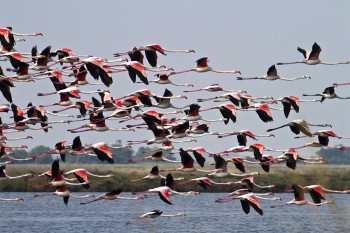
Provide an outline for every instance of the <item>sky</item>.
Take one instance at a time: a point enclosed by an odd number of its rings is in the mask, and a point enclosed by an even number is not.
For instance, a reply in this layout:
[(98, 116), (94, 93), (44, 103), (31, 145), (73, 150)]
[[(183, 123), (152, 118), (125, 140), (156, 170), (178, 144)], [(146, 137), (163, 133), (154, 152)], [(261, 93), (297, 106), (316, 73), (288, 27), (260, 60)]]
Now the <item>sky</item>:
[[(44, 37), (27, 37), (25, 42), (18, 42), (15, 48), (22, 52), (29, 52), (35, 44), (40, 50), (51, 44), (53, 50), (64, 47), (72, 49), (75, 54), (88, 54), (113, 60), (113, 53), (127, 51), (135, 47), (150, 44), (158, 44), (167, 49), (195, 49), (195, 54), (170, 53), (166, 56), (158, 55), (158, 62), (179, 71), (195, 67), (195, 60), (208, 56), (210, 67), (221, 70), (240, 70), (243, 77), (260, 76), (265, 75), (268, 68), (278, 62), (295, 61), (304, 58), (297, 50), (298, 46), (310, 50), (315, 41), (323, 48), (320, 57), (321, 61), (343, 61), (350, 60), (350, 1), (303, 1), (299, 0), (287, 1), (270, 0), (264, 1), (211, 1), (207, 0), (195, 1), (138, 1), (134, 0), (124, 1), (70, 1), (66, 0), (54, 1), (21, 1), (5, 0), (1, 2), (4, 9), (0, 16), (1, 26), (12, 26), (15, 32), (23, 33), (42, 32)], [(178, 83), (193, 83), (196, 89), (216, 83), (227, 89), (242, 89), (254, 96), (271, 96), (278, 98), (293, 95), (303, 99), (313, 99), (301, 95), (319, 93), (335, 82), (349, 82), (350, 65), (326, 66), (322, 65), (310, 66), (299, 64), (277, 67), (279, 74), (290, 78), (303, 75), (310, 75), (311, 79), (290, 82), (254, 80), (250, 81), (236, 81), (237, 74), (198, 73), (192, 72), (171, 77), (172, 81)], [(281, 111), (272, 111), (274, 122), (263, 123), (254, 112), (237, 111), (237, 123), (212, 123), (211, 131), (224, 132), (247, 129), (256, 134), (265, 134), (267, 129), (279, 126), (295, 119), (303, 119), (313, 124), (326, 123), (331, 124), (335, 133), (342, 136), (350, 136), (348, 120), (350, 100), (327, 100), (323, 103), (302, 103), (298, 114), (292, 111), (287, 120)], [(12, 89), (14, 103), (19, 106), (26, 106), (30, 100), (35, 105), (52, 103), (58, 101), (58, 96), (37, 97), (37, 92), (50, 92), (55, 90), (49, 79), (32, 83), (15, 83), (16, 87)], [(26, 144), (31, 148), (37, 145), (44, 145), (52, 147), (58, 142), (64, 140), (71, 142), (76, 135), (65, 131), (82, 123), (73, 123), (69, 125), (54, 125), (48, 134), (41, 131), (29, 131), (8, 136), (19, 136), (32, 135), (35, 139), (18, 142), (9, 142), (10, 145)], [(177, 95), (194, 88), (152, 84), (148, 86), (132, 83), (126, 72), (112, 75), (114, 82), (109, 89), (116, 98), (140, 89), (146, 88), (160, 95), (167, 88)], [(118, 140), (152, 139), (153, 135), (150, 131), (138, 130), (134, 132), (89, 132), (80, 134), (83, 143), (94, 143), (103, 141), (110, 144)], [(262, 138), (257, 141), (268, 147), (283, 149), (299, 146), (317, 139), (294, 139), (294, 135), (287, 127), (275, 132), (276, 138)], [(180, 147), (201, 146), (212, 152), (218, 152), (238, 145), (236, 137), (218, 139), (215, 135), (198, 138), (197, 143), (184, 143), (175, 146)], [(187, 94), (188, 100), (172, 100), (173, 105), (180, 106), (195, 103), (197, 98), (207, 98), (225, 93), (199, 92)], [(221, 119), (219, 111), (202, 112), (203, 119)], [(350, 86), (344, 86), (337, 89), (338, 96), (350, 96)], [(299, 151), (302, 156), (312, 156), (319, 148), (307, 148)], [(331, 139), (330, 144), (339, 144), (350, 145), (350, 140)], [(0, 113), (4, 122), (11, 122), (11, 113)], [(216, 105), (216, 102), (199, 103), (203, 109)], [(126, 125), (111, 121), (106, 124), (111, 127), (121, 127)], [(95, 90), (97, 86), (81, 86), (81, 90)], [(82, 99), (91, 101), (91, 95), (82, 95)], [(1, 67), (8, 67), (8, 62), (0, 62)], [(154, 73), (148, 72), (148, 79), (153, 79)], [(77, 109), (66, 112), (77, 115)], [(6, 103), (5, 99), (0, 95), (0, 103)], [(47, 110), (57, 110), (62, 107), (52, 107)], [(50, 120), (60, 120), (56, 117), (49, 117)], [(323, 129), (312, 127), (312, 131)], [(255, 142), (248, 139), (248, 145)]]

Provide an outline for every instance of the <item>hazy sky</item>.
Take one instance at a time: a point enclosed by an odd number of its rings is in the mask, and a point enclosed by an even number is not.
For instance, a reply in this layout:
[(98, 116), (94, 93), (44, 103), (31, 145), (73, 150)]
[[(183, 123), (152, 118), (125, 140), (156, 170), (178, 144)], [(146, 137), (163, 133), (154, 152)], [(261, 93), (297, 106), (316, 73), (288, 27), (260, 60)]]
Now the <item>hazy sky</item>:
[[(170, 53), (166, 56), (159, 55), (159, 63), (172, 67), (177, 71), (194, 67), (196, 60), (202, 57), (209, 57), (212, 68), (226, 70), (237, 69), (241, 71), (243, 76), (265, 75), (268, 68), (276, 62), (302, 60), (302, 55), (296, 50), (297, 46), (310, 50), (315, 41), (322, 47), (321, 61), (341, 61), (350, 60), (350, 1), (272, 1), (211, 1), (207, 0), (195, 1), (91, 1), (20, 1), (6, 0), (1, 3), (3, 9), (0, 18), (1, 26), (12, 26), (14, 31), (21, 33), (42, 32), (44, 37), (29, 37), (15, 47), (18, 51), (29, 52), (32, 46), (37, 45), (39, 50), (51, 44), (53, 50), (64, 47), (71, 48), (76, 54), (87, 54), (112, 59), (113, 53), (127, 51), (136, 46), (155, 43), (170, 49), (194, 49), (196, 53), (187, 54), (177, 53)], [(319, 65), (313, 66), (299, 64), (276, 67), (282, 76), (291, 77), (310, 75), (312, 79), (291, 82), (254, 80), (245, 82), (236, 80), (237, 75), (230, 74), (202, 73), (188, 73), (174, 76), (172, 80), (178, 83), (192, 82), (197, 89), (217, 82), (226, 89), (242, 89), (254, 96), (272, 96), (276, 98), (292, 95), (300, 97), (305, 93), (319, 93), (334, 82), (349, 82), (350, 65), (328, 66)], [(238, 111), (236, 124), (231, 122), (225, 126), (222, 122), (212, 124), (211, 130), (220, 132), (247, 129), (256, 134), (264, 134), (267, 129), (301, 118), (311, 123), (328, 123), (333, 125), (334, 132), (342, 136), (350, 136), (350, 128), (348, 123), (350, 100), (327, 100), (323, 103), (301, 103), (299, 115), (292, 111), (287, 120), (281, 112), (271, 110), (275, 121), (263, 124), (255, 112), (246, 112)], [(33, 83), (16, 83), (16, 87), (12, 89), (14, 102), (19, 106), (26, 106), (30, 100), (35, 105), (46, 104), (58, 101), (58, 96), (36, 97), (36, 93), (55, 91), (49, 79)], [(177, 96), (186, 88), (154, 84), (146, 85), (132, 83), (127, 73), (113, 74), (114, 83), (109, 89), (115, 98), (146, 87), (160, 96), (167, 87)], [(76, 134), (69, 134), (66, 129), (80, 126), (81, 122), (68, 125), (53, 125), (54, 129), (48, 133), (27, 131), (16, 135), (33, 135), (34, 139), (23, 142), (31, 147), (42, 144), (50, 147), (62, 140), (72, 141)], [(103, 141), (110, 143), (120, 140), (152, 139), (153, 133), (143, 130), (132, 132), (80, 133), (83, 143), (93, 143)], [(313, 139), (294, 139), (294, 135), (287, 127), (275, 132), (276, 138), (259, 139), (259, 142), (269, 147), (284, 149), (301, 145)], [(238, 145), (236, 136), (218, 140), (216, 136), (208, 136), (198, 139), (197, 143), (185, 143), (178, 146), (202, 146), (211, 151), (221, 151)], [(189, 100), (173, 100), (174, 105), (181, 106), (196, 102), (196, 98), (206, 98), (225, 93), (201, 92), (188, 94)], [(216, 119), (221, 117), (219, 110), (202, 113), (203, 118)], [(338, 96), (350, 96), (350, 86), (337, 88)], [(350, 145), (350, 141), (346, 140), (331, 139), (329, 144), (339, 144)], [(316, 149), (304, 149), (299, 151), (304, 156), (313, 155)], [(11, 113), (1, 113), (4, 122), (12, 122)], [(112, 121), (106, 124), (111, 127), (120, 127), (125, 125)], [(200, 105), (204, 108), (217, 105), (211, 101)], [(84, 90), (95, 90), (97, 86), (80, 86)], [(82, 99), (91, 100), (91, 95), (83, 95)], [(1, 66), (7, 67), (9, 62), (1, 62)], [(147, 76), (152, 80), (154, 73), (150, 72)], [(77, 109), (66, 113), (78, 114)], [(6, 103), (5, 99), (0, 95), (0, 102)], [(59, 109), (62, 107), (52, 107), (47, 110)], [(49, 116), (49, 120), (60, 119)], [(10, 145), (19, 144), (11, 141)], [(311, 128), (315, 131), (322, 128)], [(248, 144), (255, 142), (249, 139)]]

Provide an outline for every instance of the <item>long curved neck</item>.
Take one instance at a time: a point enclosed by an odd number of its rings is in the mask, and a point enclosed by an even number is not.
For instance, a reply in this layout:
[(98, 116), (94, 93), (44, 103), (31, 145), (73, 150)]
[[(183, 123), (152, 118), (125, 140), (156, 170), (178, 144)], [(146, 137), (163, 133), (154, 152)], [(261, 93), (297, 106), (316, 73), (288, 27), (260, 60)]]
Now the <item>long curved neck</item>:
[(234, 70), (224, 71), (211, 69), (209, 70), (216, 73), (230, 73), (235, 74), (236, 73), (240, 73), (240, 71)]
[(301, 79), (305, 79), (310, 78), (311, 80), (310, 76), (304, 75), (305, 76), (301, 76), (293, 78), (288, 78), (280, 77), (281, 80), (288, 81), (292, 81)]
[(141, 198), (137, 197), (133, 197), (135, 198), (129, 197), (124, 197), (116, 196), (116, 199), (125, 200), (138, 200)]

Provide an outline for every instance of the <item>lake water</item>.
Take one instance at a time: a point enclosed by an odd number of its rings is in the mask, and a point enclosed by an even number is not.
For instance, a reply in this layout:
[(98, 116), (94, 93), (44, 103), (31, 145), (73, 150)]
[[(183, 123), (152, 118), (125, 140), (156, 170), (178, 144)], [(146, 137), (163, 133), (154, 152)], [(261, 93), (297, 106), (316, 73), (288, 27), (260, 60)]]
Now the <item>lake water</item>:
[[(339, 195), (331, 194), (327, 195), (329, 200), (334, 200), (336, 204), (323, 206), (290, 206), (272, 209), (271, 205), (283, 203), (292, 199), (294, 194), (275, 194), (281, 196), (283, 201), (270, 201), (260, 200), (265, 214), (261, 216), (253, 210), (247, 215), (243, 212), (239, 201), (233, 201), (226, 203), (214, 203), (217, 198), (224, 197), (227, 193), (202, 194), (198, 196), (171, 196), (174, 205), (170, 206), (162, 202), (158, 196), (137, 201), (129, 201), (119, 200), (111, 201), (103, 200), (87, 205), (79, 205), (80, 201), (89, 199), (80, 199), (70, 198), (68, 206), (64, 205), (62, 198), (53, 196), (49, 197), (33, 198), (34, 193), (1, 193), (1, 197), (25, 197), (25, 202), (0, 202), (1, 216), (0, 225), (3, 232), (218, 232), (303, 232), (350, 232), (350, 195)], [(144, 213), (156, 209), (161, 210), (165, 213), (186, 212), (186, 216), (168, 218), (164, 217), (143, 220), (131, 225), (125, 225), (128, 221), (133, 220)], [(121, 196), (130, 196), (130, 193), (122, 193)], [(98, 196), (102, 193), (94, 193)]]

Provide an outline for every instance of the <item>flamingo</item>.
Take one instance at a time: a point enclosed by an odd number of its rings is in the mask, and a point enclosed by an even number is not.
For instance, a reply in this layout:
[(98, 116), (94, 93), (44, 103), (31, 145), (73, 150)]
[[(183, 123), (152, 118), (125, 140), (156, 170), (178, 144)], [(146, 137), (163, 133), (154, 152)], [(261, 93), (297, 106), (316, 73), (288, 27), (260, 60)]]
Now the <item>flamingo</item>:
[(350, 63), (350, 61), (340, 62), (322, 62), (319, 58), (319, 56), (321, 52), (321, 47), (315, 42), (312, 47), (312, 51), (311, 52), (306, 50), (299, 47), (296, 49), (301, 53), (302, 53), (305, 59), (306, 60), (302, 60), (293, 62), (280, 62), (276, 64), (278, 65), (296, 64), (300, 63), (308, 65), (313, 65), (320, 64), (329, 65), (348, 64)]
[(57, 159), (52, 163), (51, 174), (51, 178), (52, 178), (50, 182), (45, 184), (39, 185), (34, 186), (34, 188), (40, 188), (50, 186), (57, 187), (61, 187), (67, 185), (76, 185), (74, 186), (83, 185), (87, 185), (91, 183), (88, 180), (83, 183), (71, 183), (64, 179), (64, 177), (61, 172), (59, 165), (59, 160)]
[(106, 161), (111, 164), (114, 163), (113, 156), (113, 155), (106, 144), (103, 142), (98, 142), (100, 143), (91, 144), (93, 145), (86, 147), (82, 148), (81, 147), (79, 151), (74, 151), (70, 153), (73, 155), (82, 155), (86, 154), (91, 155), (91, 151), (92, 153), (93, 151), (100, 161)]
[[(270, 200), (281, 200), (281, 198), (279, 197), (271, 197), (273, 198), (261, 197), (264, 195), (270, 195), (270, 193), (264, 194), (260, 194), (248, 193), (242, 195), (236, 196), (230, 199), (231, 200), (240, 200), (243, 211), (247, 214), (250, 212), (250, 206), (254, 208), (260, 215), (263, 215), (263, 211), (260, 202), (258, 201), (258, 197), (259, 199)], [(219, 203), (228, 201), (225, 199), (223, 200), (218, 200), (215, 202), (219, 202)]]
[(307, 136), (311, 137), (312, 135), (312, 133), (308, 126), (327, 127), (332, 127), (331, 125), (327, 124), (313, 124), (309, 123), (304, 120), (300, 119), (298, 119), (288, 122), (288, 123), (278, 127), (269, 129), (268, 128), (267, 132), (275, 131), (274, 130), (289, 126), (291, 131), (295, 134), (300, 134), (300, 132), (301, 132)]
[(64, 173), (65, 175), (74, 174), (74, 175), (85, 174), (95, 177), (102, 178), (113, 178), (116, 176), (112, 174), (102, 175), (98, 175), (90, 172), (83, 168), (77, 168), (79, 169), (75, 169)]
[(208, 65), (208, 61), (209, 63), (208, 57), (204, 57), (202, 58), (201, 58), (196, 61), (197, 65), (197, 66), (191, 69), (177, 72), (171, 72), (170, 75), (174, 75), (183, 73), (195, 71), (200, 73), (209, 71), (217, 73), (227, 73), (236, 74), (236, 73), (240, 74), (242, 73), (238, 70), (230, 70), (228, 71), (216, 70), (209, 66)]
[(185, 109), (184, 111), (186, 115), (186, 117), (183, 117), (182, 120), (193, 121), (204, 120), (202, 121), (209, 122), (216, 122), (225, 121), (228, 119), (224, 118), (213, 120), (203, 119), (199, 113), (201, 106), (197, 105), (199, 104), (194, 103), (189, 106), (190, 107), (189, 109)]
[(251, 138), (255, 140), (257, 140), (257, 137), (275, 137), (275, 135), (274, 134), (258, 135), (252, 133), (251, 131), (247, 130), (241, 130), (239, 131), (234, 131), (226, 133), (222, 133), (218, 135), (218, 138), (222, 138), (230, 136), (235, 135), (237, 136), (237, 140), (239, 144), (239, 146), (246, 146), (247, 142), (247, 137)]
[(249, 106), (245, 108), (241, 108), (240, 110), (247, 111), (255, 111), (258, 115), (261, 120), (265, 123), (272, 122), (273, 120), (273, 118), (270, 109), (278, 110), (282, 110), (280, 109), (271, 107), (264, 103), (258, 103), (251, 106)]
[[(209, 170), (205, 170), (199, 169), (193, 166), (194, 162), (194, 159), (185, 151), (181, 148), (179, 150), (181, 159), (182, 167), (174, 169), (162, 170), (159, 171), (164, 172), (176, 171), (189, 172), (195, 172), (195, 171), (208, 173), (209, 172), (214, 172), (222, 169)], [(203, 156), (194, 154), (196, 160), (201, 167), (204, 167), (205, 158)]]
[(260, 189), (271, 188), (275, 188), (275, 185), (271, 185), (263, 186), (258, 185), (255, 183), (254, 182), (254, 178), (255, 177), (252, 176), (244, 178), (239, 181), (235, 182), (231, 182), (231, 184), (241, 184), (243, 188), (248, 188), (249, 190), (253, 190), (254, 186), (260, 188)]
[(244, 90), (226, 90), (219, 86), (219, 84), (211, 84), (211, 85), (206, 87), (194, 90), (186, 90), (183, 92), (197, 92), (201, 91), (216, 92), (222, 91), (225, 92), (231, 92), (244, 93), (248, 93)]
[(330, 193), (345, 194), (349, 194), (350, 192), (350, 190), (346, 190), (340, 191), (336, 190), (332, 190), (324, 188), (322, 185), (306, 185), (308, 186), (304, 186), (304, 189), (309, 191), (309, 193), (314, 203), (318, 204), (321, 203), (321, 199), (326, 200), (325, 197), (325, 193)]
[(146, 57), (149, 63), (152, 67), (156, 67), (157, 65), (157, 53), (155, 52), (158, 52), (164, 55), (166, 55), (165, 51), (166, 52), (177, 52), (188, 53), (192, 53), (196, 52), (192, 49), (184, 50), (174, 50), (166, 49), (157, 44), (148, 44), (150, 45), (140, 46), (140, 47), (127, 52), (115, 53), (114, 56), (117, 57), (124, 55), (128, 55), (136, 53), (136, 52), (145, 51)]
[(15, 51), (13, 47), (14, 47), (15, 43), (14, 35), (17, 36), (43, 36), (43, 34), (39, 32), (31, 33), (26, 33), (28, 34), (14, 32), (12, 29), (12, 27), (1, 27), (0, 30), (0, 38), (1, 44), (3, 47), (1, 51), (0, 52)]
[(201, 112), (215, 109), (219, 109), (221, 114), (222, 114), (223, 118), (225, 118), (224, 123), (227, 125), (230, 119), (234, 124), (236, 121), (236, 109), (234, 105), (230, 104), (223, 104), (221, 105), (215, 106), (207, 109), (201, 110), (199, 111)]
[(1, 165), (0, 168), (0, 181), (6, 180), (10, 180), (20, 178), (31, 177), (34, 175), (30, 174), (30, 173), (17, 176), (8, 176), (6, 170), (6, 165)]
[[(132, 180), (130, 180), (128, 181), (132, 183), (147, 179), (151, 180), (158, 179), (163, 179), (167, 178), (165, 177), (160, 174), (159, 175), (159, 170), (158, 166), (154, 166), (154, 168), (153, 166), (150, 172), (147, 176), (140, 178)], [(185, 178), (181, 177), (179, 178), (173, 179), (176, 180), (182, 180)]]
[(146, 72), (145, 73), (146, 70), (156, 72), (166, 71), (173, 70), (172, 68), (166, 68), (160, 67), (163, 69), (156, 69), (152, 67), (147, 67), (145, 66), (141, 63), (137, 61), (132, 61), (128, 62), (125, 62), (114, 66), (124, 66), (127, 70), (129, 74), (129, 76), (133, 83), (136, 83), (136, 75), (144, 84), (148, 85), (149, 84)]
[(65, 162), (65, 156), (68, 151), (68, 150), (65, 145), (66, 141), (62, 141), (57, 143), (56, 142), (54, 149), (51, 150), (42, 154), (38, 155), (32, 157), (33, 160), (49, 155), (54, 154), (60, 154), (60, 156), (63, 162)]
[(163, 152), (161, 151), (157, 151), (157, 152), (153, 154), (150, 156), (140, 158), (130, 159), (129, 162), (136, 162), (148, 160), (158, 161), (171, 162), (175, 162), (177, 163), (182, 161), (168, 160), (170, 159), (168, 159), (163, 156)]
[(181, 99), (183, 98), (187, 99), (187, 96), (182, 95), (174, 96), (173, 97), (173, 93), (167, 89), (166, 89), (162, 97), (157, 96), (155, 98), (157, 102), (158, 103), (152, 106), (164, 109), (169, 108), (182, 109), (188, 106), (182, 107), (177, 107), (173, 105), (170, 103), (170, 99), (177, 98)]
[(69, 190), (68, 191), (64, 185), (62, 186), (57, 187), (56, 191), (52, 193), (46, 194), (38, 194), (34, 195), (35, 199), (36, 197), (53, 196), (63, 197), (63, 200), (66, 206), (68, 205), (68, 203), (69, 197), (78, 198), (85, 198), (94, 197), (94, 195), (93, 194), (89, 194), (81, 196), (77, 196), (72, 194)]
[[(32, 158), (27, 158), (19, 159), (15, 158), (10, 155), (12, 153), (8, 152), (8, 149), (17, 148), (26, 148), (28, 147), (24, 145), (18, 146), (6, 146), (2, 144), (0, 144), (0, 158), (3, 159), (8, 159), (16, 161), (25, 161), (32, 160)], [(2, 165), (6, 165), (8, 163), (13, 163), (11, 162), (7, 162), (4, 164)]]
[(289, 148), (293, 150), (309, 147), (326, 147), (330, 148), (343, 150), (344, 147), (342, 146), (335, 146), (325, 145), (322, 143), (318, 141), (312, 141), (314, 142), (310, 142), (298, 147)]
[(350, 99), (350, 97), (341, 97), (336, 94), (335, 91), (336, 86), (332, 86), (325, 88), (325, 89), (322, 94), (303, 94), (303, 96), (321, 96), (322, 98), (320, 100), (321, 104), (325, 99), (336, 99), (334, 98), (341, 99)]
[(291, 205), (308, 205), (319, 206), (325, 204), (333, 204), (333, 201), (328, 201), (317, 203), (313, 203), (304, 198), (304, 194), (305, 190), (302, 186), (294, 184), (293, 183), (292, 188), (294, 192), (294, 199), (282, 205), (276, 206), (271, 206), (271, 208), (281, 207)]
[[(329, 137), (335, 137), (339, 139), (349, 139), (349, 137), (345, 137), (339, 136), (332, 131), (330, 130), (320, 130), (313, 133), (312, 132), (312, 137), (314, 136), (318, 136), (318, 139), (319, 143), (325, 146), (327, 146), (329, 141)], [(304, 136), (297, 136), (293, 138), (302, 138), (306, 136)]]
[(324, 164), (327, 162), (322, 158), (305, 158), (300, 156), (298, 152), (293, 149), (289, 149), (289, 150), (285, 152), (280, 156), (277, 157), (273, 159), (270, 159), (264, 162), (261, 161), (260, 164), (263, 165), (269, 165), (274, 164), (280, 162), (286, 162), (286, 166), (291, 169), (295, 170), (296, 168), (297, 161), (304, 162), (302, 163), (320, 164)]
[(304, 75), (299, 77), (293, 78), (285, 78), (278, 75), (277, 70), (275, 65), (271, 65), (273, 66), (270, 66), (267, 72), (267, 75), (263, 76), (255, 77), (248, 77), (250, 78), (244, 77), (237, 77), (237, 80), (256, 80), (256, 79), (272, 81), (279, 80), (288, 81), (292, 81), (300, 79), (307, 79), (307, 78), (311, 79), (312, 78), (308, 75)]
[(258, 172), (254, 172), (246, 174), (236, 174), (229, 171), (228, 172), (227, 166), (228, 162), (219, 155), (214, 155), (215, 165), (215, 169), (217, 169), (218, 170), (213, 173), (208, 174), (208, 176), (219, 177), (226, 177), (230, 176), (241, 177), (259, 175), (259, 173)]
[(95, 199), (91, 201), (79, 203), (82, 205), (88, 204), (94, 202), (101, 200), (139, 200), (144, 198), (139, 196), (134, 198), (130, 197), (122, 197), (118, 195), (122, 192), (122, 189), (115, 189), (117, 190), (113, 190), (110, 192), (99, 196)]
[[(162, 73), (154, 75), (159, 78), (155, 79), (156, 80), (149, 80), (150, 83), (155, 83), (164, 85), (165, 84), (169, 84), (175, 86), (194, 87), (193, 86), (193, 84), (187, 84), (189, 83), (183, 84), (177, 84), (172, 82), (169, 78), (170, 75), (169, 75), (165, 73)], [(142, 82), (138, 82), (136, 83), (140, 83)]]
[(187, 181), (176, 183), (179, 185), (187, 184), (193, 182), (195, 182), (205, 190), (207, 190), (208, 185), (209, 186), (212, 187), (214, 185), (220, 185), (218, 186), (225, 185), (231, 185), (231, 182), (223, 182), (225, 183), (220, 182), (216, 182), (207, 177), (197, 177), (199, 178), (194, 178)]
[(64, 93), (69, 93), (70, 96), (76, 98), (80, 99), (81, 98), (79, 94), (80, 93), (87, 94), (91, 94), (103, 92), (104, 91), (99, 90), (95, 91), (84, 91), (79, 89), (79, 85), (77, 84), (73, 84), (68, 87), (64, 89), (55, 92), (45, 93), (37, 93), (38, 96), (45, 96)]
[(145, 190), (147, 191), (139, 192), (133, 192), (133, 194), (153, 193), (158, 193), (159, 196), (161, 200), (170, 205), (173, 205), (172, 201), (171, 203), (170, 195), (179, 195), (183, 196), (198, 195), (199, 193), (194, 191), (184, 192), (178, 192), (166, 186), (162, 186), (156, 188)]
[(269, 103), (277, 103), (277, 101), (280, 101), (282, 103), (283, 107), (284, 114), (287, 119), (289, 115), (291, 109), (294, 109), (295, 111), (295, 112), (299, 113), (300, 103), (301, 102), (319, 102), (321, 101), (316, 99), (310, 100), (300, 100), (298, 97), (294, 96), (287, 96), (289, 97), (285, 97), (270, 101)]
[(171, 217), (182, 216), (186, 216), (186, 214), (182, 212), (177, 213), (173, 214), (163, 214), (163, 211), (158, 210), (154, 210), (149, 212), (148, 212), (140, 216), (140, 217), (133, 221), (129, 221), (125, 224), (132, 224), (143, 219), (149, 218), (166, 217)]

